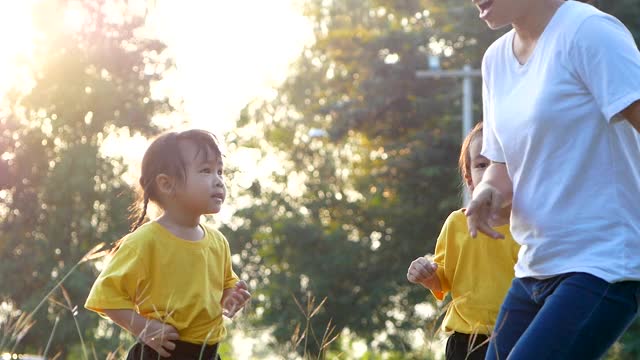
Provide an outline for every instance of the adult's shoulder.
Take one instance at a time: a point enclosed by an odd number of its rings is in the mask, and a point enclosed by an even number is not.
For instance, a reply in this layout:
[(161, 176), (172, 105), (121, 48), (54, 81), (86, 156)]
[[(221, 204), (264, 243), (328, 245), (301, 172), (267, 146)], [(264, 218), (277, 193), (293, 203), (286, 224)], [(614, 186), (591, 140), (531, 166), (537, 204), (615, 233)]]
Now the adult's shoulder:
[(563, 10), (563, 18), (561, 19), (561, 25), (562, 29), (559, 33), (565, 37), (569, 45), (574, 45), (577, 41), (596, 42), (598, 46), (607, 45), (600, 43), (599, 35), (607, 35), (608, 29), (615, 29), (620, 30), (630, 35), (629, 31), (626, 28), (617, 18), (600, 10), (593, 6), (588, 4), (576, 1), (567, 1), (560, 10)]
[(510, 51), (511, 45), (510, 39), (512, 38), (514, 30), (512, 29), (501, 36), (497, 39), (488, 47), (483, 56), (482, 61), (482, 69), (483, 77), (488, 75), (488, 71), (501, 57), (506, 51)]
[(587, 3), (571, 0), (573, 1), (566, 1), (560, 9), (559, 11), (564, 11), (562, 14), (566, 17), (560, 20), (564, 20), (565, 26), (567, 20), (576, 21), (579, 23), (584, 20), (592, 16), (602, 16), (606, 17), (610, 15)]
[(513, 36), (514, 29), (510, 29), (512, 30), (506, 32), (490, 44), (486, 51), (485, 50), (484, 58), (495, 56), (500, 52), (506, 47), (510, 47), (511, 43), (510, 40)]

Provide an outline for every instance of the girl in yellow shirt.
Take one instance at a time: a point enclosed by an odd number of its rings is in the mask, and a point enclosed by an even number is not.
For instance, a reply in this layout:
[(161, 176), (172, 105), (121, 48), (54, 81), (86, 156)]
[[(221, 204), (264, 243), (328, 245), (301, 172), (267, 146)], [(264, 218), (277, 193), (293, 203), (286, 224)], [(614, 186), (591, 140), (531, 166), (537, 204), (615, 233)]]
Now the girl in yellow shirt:
[[(244, 306), (250, 297), (246, 283), (238, 279), (232, 268), (228, 241), (221, 233), (200, 223), (201, 215), (219, 212), (226, 196), (221, 153), (214, 135), (202, 130), (165, 133), (154, 140), (144, 155), (140, 180), (141, 192), (141, 211), (131, 233), (121, 240), (112, 258), (96, 280), (84, 306), (109, 318), (133, 334), (139, 340), (129, 351), (127, 360), (142, 360), (164, 358), (180, 360), (219, 359), (217, 352), (218, 344), (226, 334), (221, 315), (231, 317)], [(151, 200), (162, 209), (162, 215), (155, 220), (142, 224), (146, 217), (147, 207)]]
[[(510, 235), (508, 225), (502, 225), (496, 228), (504, 237), (500, 241), (481, 234), (475, 240), (469, 235), (464, 208), (452, 213), (447, 219), (437, 240), (435, 254), (432, 261), (428, 256), (418, 258), (411, 263), (407, 275), (409, 281), (429, 289), (438, 300), (443, 300), (446, 293), (451, 293), (452, 299), (446, 312), (442, 326), (445, 332), (451, 333), (448, 339), (445, 352), (446, 359), (484, 360), (490, 334), (493, 328), (502, 302), (514, 276), (514, 266), (516, 262), (519, 246)], [(480, 154), (482, 143), (482, 123), (478, 123), (465, 139), (462, 146), (459, 162), (460, 172), (468, 189), (472, 192), (475, 184), (479, 182), (490, 161)], [(503, 220), (509, 215), (503, 213)]]

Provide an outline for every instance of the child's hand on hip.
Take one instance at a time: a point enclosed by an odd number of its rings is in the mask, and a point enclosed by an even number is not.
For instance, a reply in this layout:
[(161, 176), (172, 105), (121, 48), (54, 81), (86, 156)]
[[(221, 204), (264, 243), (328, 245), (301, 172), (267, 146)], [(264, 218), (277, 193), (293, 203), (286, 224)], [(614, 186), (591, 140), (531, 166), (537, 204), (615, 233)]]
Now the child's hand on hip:
[(225, 289), (222, 298), (221, 302), (223, 310), (223, 315), (231, 319), (239, 310), (243, 308), (251, 297), (251, 295), (248, 289), (246, 282), (241, 280), (237, 282), (234, 288)]
[(407, 278), (410, 283), (425, 285), (425, 282), (429, 281), (435, 276), (438, 265), (430, 261), (425, 257), (419, 257), (412, 262), (409, 268), (407, 274)]
[(153, 349), (162, 357), (167, 357), (171, 356), (170, 351), (174, 350), (176, 346), (173, 341), (179, 339), (178, 331), (172, 326), (154, 319), (147, 322), (144, 330), (139, 335), (139, 340)]

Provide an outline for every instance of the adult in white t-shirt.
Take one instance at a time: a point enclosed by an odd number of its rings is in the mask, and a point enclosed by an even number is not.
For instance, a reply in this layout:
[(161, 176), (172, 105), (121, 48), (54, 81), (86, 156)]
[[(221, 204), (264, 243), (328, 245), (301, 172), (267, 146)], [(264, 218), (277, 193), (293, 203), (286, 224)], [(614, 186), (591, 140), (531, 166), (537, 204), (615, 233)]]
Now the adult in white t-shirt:
[(484, 137), (482, 154), (493, 161), (475, 191), (467, 212), (472, 237), (480, 231), (499, 238), (489, 224), (500, 207), (511, 205), (511, 233), (522, 246), (515, 269), (516, 276), (503, 304), (486, 359), (593, 359), (601, 357), (637, 316), (640, 281), (640, 53), (630, 32), (617, 19), (581, 2), (557, 0), (474, 0), (484, 21), (493, 29), (511, 24), (514, 28), (489, 46), (483, 60)]

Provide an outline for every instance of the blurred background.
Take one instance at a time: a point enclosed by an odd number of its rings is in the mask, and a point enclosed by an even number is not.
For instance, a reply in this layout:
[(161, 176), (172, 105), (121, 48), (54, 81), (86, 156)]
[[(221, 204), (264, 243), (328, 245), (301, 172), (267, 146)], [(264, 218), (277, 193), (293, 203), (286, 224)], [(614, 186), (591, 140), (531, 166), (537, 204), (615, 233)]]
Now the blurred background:
[[(442, 223), (450, 212), (462, 206), (461, 186), (456, 167), (462, 132), (481, 117), (481, 83), (477, 73), (485, 48), (505, 31), (488, 31), (470, 0), (241, 0), (227, 1), (163, 0), (0, 0), (0, 358), (9, 359), (15, 354), (31, 354), (33, 358), (82, 359), (119, 359), (133, 340), (116, 326), (82, 308), (89, 289), (106, 258), (91, 250), (103, 242), (108, 247), (129, 231), (128, 206), (132, 203), (139, 163), (150, 138), (169, 129), (202, 128), (218, 134), (224, 144), (229, 192), (224, 211), (207, 220), (229, 237), (236, 272), (249, 282), (254, 297), (249, 307), (228, 326), (230, 336), (221, 349), (228, 359), (441, 359), (444, 339), (437, 326), (447, 304), (437, 304), (425, 290), (406, 281), (406, 269), (414, 258), (432, 252)], [(596, 5), (615, 15), (640, 39), (640, 0), (604, 0)], [(609, 354), (607, 359), (640, 359), (640, 323), (636, 322)]]

